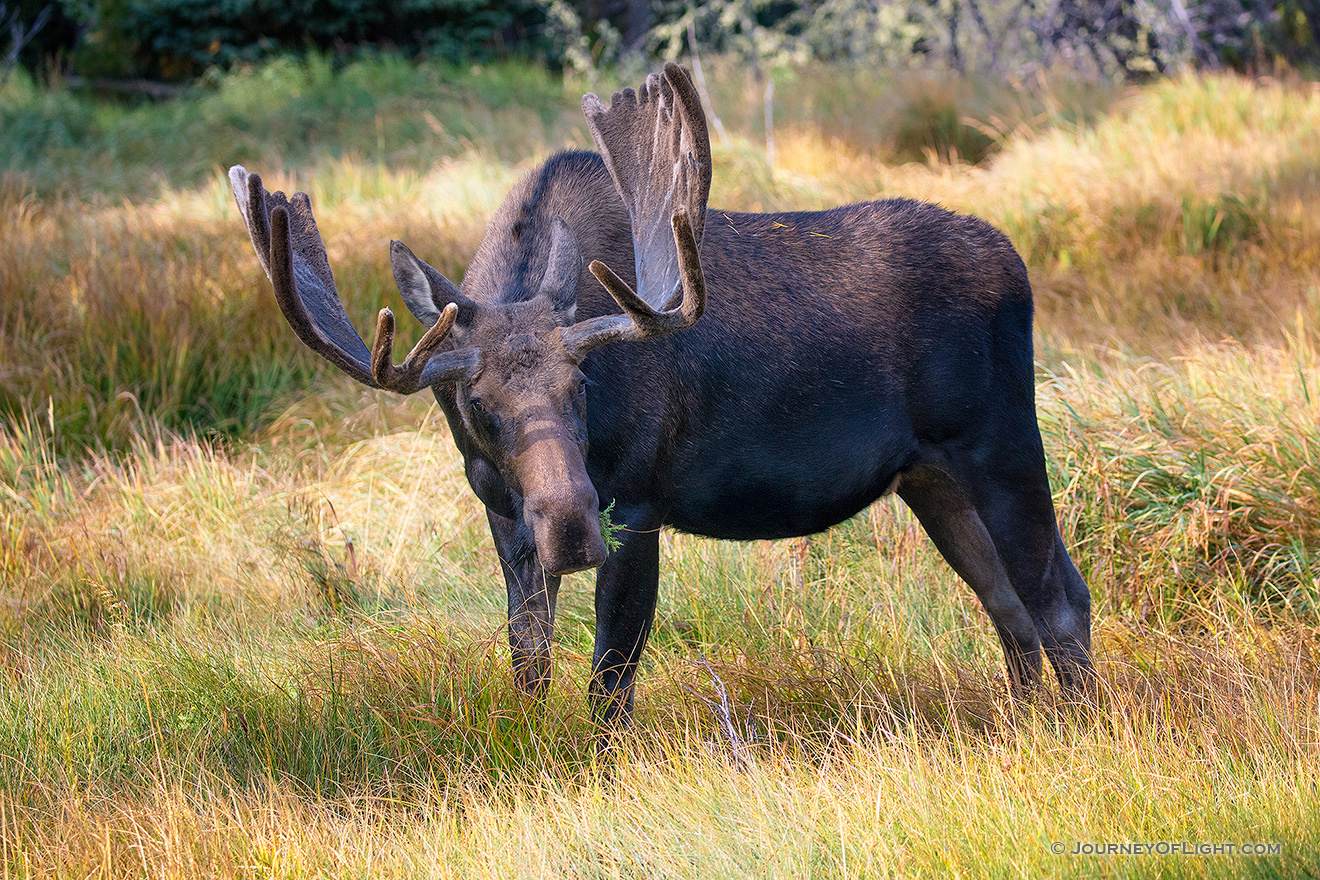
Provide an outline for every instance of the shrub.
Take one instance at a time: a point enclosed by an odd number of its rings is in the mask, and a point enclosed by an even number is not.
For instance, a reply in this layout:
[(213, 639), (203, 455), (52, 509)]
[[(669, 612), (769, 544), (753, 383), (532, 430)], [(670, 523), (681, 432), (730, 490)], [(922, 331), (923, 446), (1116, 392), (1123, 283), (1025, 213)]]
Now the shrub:
[(533, 50), (540, 45), (538, 33), (544, 17), (537, 0), (396, 0), (384, 3), (369, 3), (359, 0), (144, 0), (95, 0), (85, 19), (89, 29), (77, 54), (76, 67), (85, 74), (113, 76), (144, 75), (174, 79), (194, 77), (213, 65), (224, 68), (283, 52), (370, 46), (400, 50), (412, 54), (424, 52), (451, 61), (480, 60), (505, 53), (510, 46)]

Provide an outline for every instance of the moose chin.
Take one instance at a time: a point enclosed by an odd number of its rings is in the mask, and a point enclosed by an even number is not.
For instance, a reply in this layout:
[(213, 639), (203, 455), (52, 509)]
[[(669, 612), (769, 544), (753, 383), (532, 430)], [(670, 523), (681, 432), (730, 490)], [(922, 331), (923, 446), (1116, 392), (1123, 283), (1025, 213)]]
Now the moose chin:
[[(521, 685), (538, 693), (548, 684), (556, 599), (563, 574), (596, 567), (594, 655), (590, 691), (599, 721), (618, 724), (632, 717), (634, 675), (652, 624), (658, 592), (660, 527), (733, 540), (784, 538), (824, 531), (893, 490), (911, 507), (945, 559), (978, 595), (1001, 640), (1014, 691), (1034, 689), (1047, 656), (1066, 695), (1084, 697), (1093, 685), (1089, 591), (1067, 553), (1058, 529), (1034, 405), (1031, 291), (1025, 267), (1007, 238), (984, 221), (911, 200), (876, 201), (824, 211), (750, 214), (706, 208), (713, 166), (704, 114), (689, 74), (672, 63), (640, 88), (616, 93), (608, 106), (589, 93), (582, 105), (598, 150), (556, 154), (518, 183), (493, 218), (460, 288), (396, 241), (389, 250), (395, 281), (412, 314), (428, 329), (401, 364), (393, 363), (394, 315), (381, 309), (370, 350), (346, 318), (307, 195), (265, 191), (258, 176), (237, 165), (229, 171), (235, 198), (284, 316), (302, 342), (360, 383), (405, 394), (431, 388), (448, 422), (472, 489), (484, 504), (507, 588), (512, 659)], [(617, 548), (607, 554), (598, 512), (610, 504), (622, 530)]]

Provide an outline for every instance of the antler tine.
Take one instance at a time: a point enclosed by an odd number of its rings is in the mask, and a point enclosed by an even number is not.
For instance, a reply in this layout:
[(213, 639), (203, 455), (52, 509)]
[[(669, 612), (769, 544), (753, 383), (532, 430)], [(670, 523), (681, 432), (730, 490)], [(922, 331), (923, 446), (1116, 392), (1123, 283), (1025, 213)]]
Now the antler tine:
[(665, 78), (675, 94), (675, 105), (683, 119), (680, 131), (681, 148), (685, 161), (680, 169), (682, 188), (687, 196), (687, 202), (683, 207), (689, 211), (695, 241), (700, 242), (703, 234), (707, 200), (712, 176), (712, 161), (708, 130), (699, 92), (686, 70), (674, 62), (668, 62), (664, 68)]
[(445, 307), (437, 321), (414, 346), (401, 365), (392, 364), (395, 323), (392, 311), (387, 308), (380, 309), (372, 351), (372, 375), (382, 388), (407, 394), (440, 381), (452, 380), (460, 374), (470, 372), (479, 360), (471, 349), (452, 353), (458, 358), (436, 358), (439, 349), (453, 325), (458, 313), (458, 305), (451, 303)]
[(625, 315), (608, 315), (585, 320), (560, 332), (567, 348), (581, 357), (594, 348), (617, 341), (637, 341), (681, 330), (694, 324), (704, 312), (706, 303), (706, 287), (700, 265), (697, 243), (686, 211), (680, 209), (670, 218), (680, 266), (680, 279), (674, 293), (681, 287), (682, 298), (677, 306), (664, 310), (654, 310), (624, 281), (605, 264), (597, 259), (588, 268), (624, 311)]
[(681, 209), (670, 218), (680, 265), (680, 279), (669, 299), (682, 290), (682, 298), (678, 306), (665, 310), (655, 310), (641, 298), (603, 262), (596, 260), (589, 267), (592, 273), (615, 299), (635, 324), (639, 333), (638, 338), (645, 338), (691, 326), (704, 311), (706, 289), (697, 251), (697, 245), (687, 213)]
[(470, 347), (442, 353), (438, 350), (454, 323), (458, 307), (451, 303), (400, 366), (390, 363), (394, 333), (393, 314), (382, 309), (372, 351), (368, 349), (351, 324), (338, 297), (324, 247), (306, 194), (298, 192), (290, 200), (281, 192), (266, 192), (258, 174), (250, 174), (241, 166), (232, 167), (229, 174), (234, 193), (258, 257), (272, 283), (281, 312), (301, 340), (328, 361), (363, 384), (407, 394), (440, 382), (451, 381), (479, 369), (480, 353)]

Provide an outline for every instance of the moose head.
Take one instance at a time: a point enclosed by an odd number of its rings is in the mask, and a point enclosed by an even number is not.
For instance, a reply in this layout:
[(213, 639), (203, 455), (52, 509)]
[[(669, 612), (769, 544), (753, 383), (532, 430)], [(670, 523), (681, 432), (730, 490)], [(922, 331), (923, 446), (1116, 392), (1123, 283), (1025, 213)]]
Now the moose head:
[(518, 498), (543, 568), (557, 576), (599, 566), (607, 556), (599, 521), (599, 499), (585, 468), (588, 440), (584, 404), (588, 382), (579, 367), (591, 350), (613, 343), (644, 340), (690, 327), (704, 312), (706, 291), (698, 252), (711, 176), (710, 148), (700, 101), (686, 73), (671, 63), (662, 76), (652, 75), (636, 97), (607, 109), (594, 94), (586, 96), (583, 108), (620, 195), (642, 210), (632, 223), (640, 294), (605, 263), (594, 260), (588, 268), (623, 312), (573, 321), (583, 259), (574, 230), (561, 216), (552, 218), (544, 269), (535, 293), (508, 301), (489, 289), (471, 298), (400, 242), (390, 243), (394, 281), (413, 314), (429, 328), (401, 364), (393, 363), (395, 320), (390, 308), (381, 308), (370, 351), (352, 326), (340, 300), (307, 195), (266, 192), (258, 175), (234, 165), (228, 175), (258, 257), (271, 281), (282, 312), (301, 340), (336, 367), (368, 386), (408, 395), (426, 387), (452, 385), (466, 433)]

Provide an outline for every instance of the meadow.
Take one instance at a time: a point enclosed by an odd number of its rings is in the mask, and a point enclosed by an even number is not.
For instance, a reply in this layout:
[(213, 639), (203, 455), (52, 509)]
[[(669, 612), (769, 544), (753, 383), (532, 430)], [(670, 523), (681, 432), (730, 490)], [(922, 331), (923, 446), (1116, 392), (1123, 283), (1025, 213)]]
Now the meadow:
[[(598, 761), (585, 693), (592, 638), (592, 578), (568, 577), (559, 601), (554, 684), (544, 707), (525, 702), (508, 669), (503, 588), (486, 524), (433, 400), (364, 390), (303, 349), (278, 313), (222, 175), (233, 161), (262, 172), (269, 187), (309, 191), (350, 316), (363, 328), (382, 304), (401, 307), (386, 260), (392, 237), (457, 279), (509, 185), (557, 148), (589, 145), (577, 98), (636, 79), (620, 72), (593, 84), (515, 65), (453, 70), (372, 57), (341, 67), (314, 56), (224, 75), (170, 104), (124, 105), (10, 80), (0, 97), (0, 867), (11, 877), (763, 877), (1318, 876), (1320, 868), (1320, 264), (1320, 87), (1300, 77), (1201, 76), (1123, 88), (1048, 78), (994, 85), (823, 68), (790, 74), (778, 85), (774, 167), (766, 153), (759, 93), (736, 67), (710, 66), (711, 100), (730, 136), (715, 142), (711, 206), (739, 210), (806, 209), (893, 195), (920, 198), (983, 217), (1009, 234), (1029, 266), (1037, 301), (1037, 405), (1064, 539), (1092, 590), (1101, 697), (1094, 709), (1007, 698), (1000, 651), (985, 615), (900, 502), (888, 500), (810, 542), (727, 543), (663, 534), (660, 608), (638, 687), (638, 725), (607, 763)], [(1074, 846), (1164, 842), (1189, 852), (1072, 854)]]

